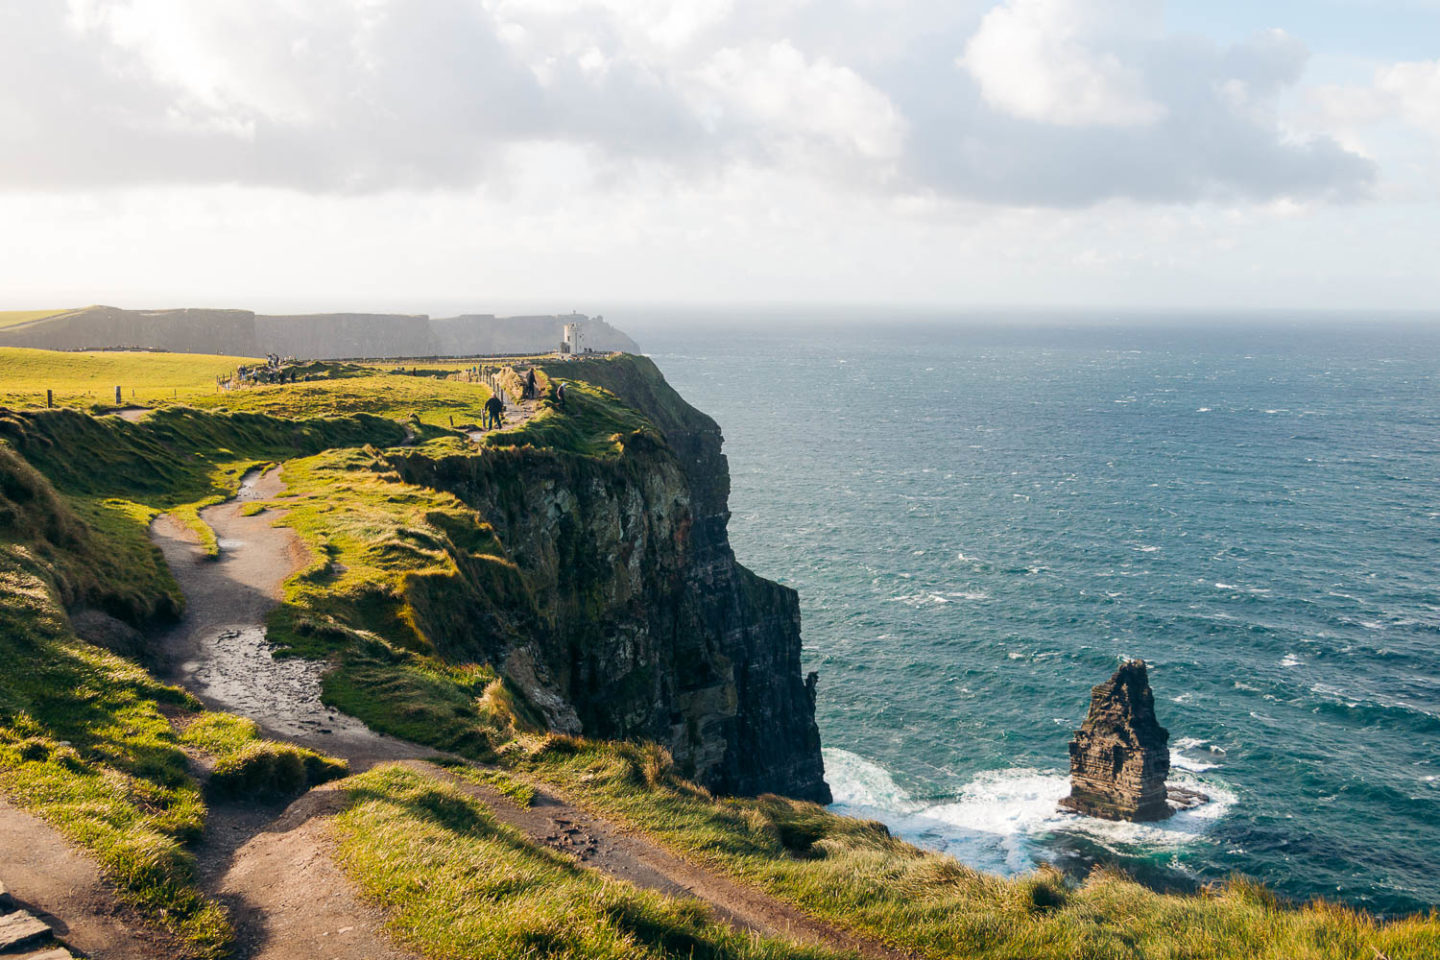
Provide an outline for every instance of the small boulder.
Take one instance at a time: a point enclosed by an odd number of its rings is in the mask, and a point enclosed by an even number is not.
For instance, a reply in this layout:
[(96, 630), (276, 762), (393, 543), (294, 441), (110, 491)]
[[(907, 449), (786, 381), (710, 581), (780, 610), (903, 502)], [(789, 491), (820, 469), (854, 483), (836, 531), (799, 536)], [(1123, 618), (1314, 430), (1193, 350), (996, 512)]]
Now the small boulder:
[(1060, 801), (1061, 807), (1085, 815), (1114, 820), (1153, 821), (1169, 817), (1174, 812), (1167, 801), (1166, 781), (1170, 765), (1167, 730), (1158, 724), (1146, 666), (1143, 660), (1131, 660), (1120, 667), (1108, 682), (1094, 686), (1088, 716), (1070, 744), (1072, 793)]

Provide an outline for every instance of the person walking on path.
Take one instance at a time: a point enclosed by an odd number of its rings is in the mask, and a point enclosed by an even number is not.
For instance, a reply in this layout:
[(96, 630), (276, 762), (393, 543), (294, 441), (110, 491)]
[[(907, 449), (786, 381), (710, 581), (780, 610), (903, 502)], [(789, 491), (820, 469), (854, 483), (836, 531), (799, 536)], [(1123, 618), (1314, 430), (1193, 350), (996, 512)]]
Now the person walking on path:
[(537, 380), (535, 372), (532, 367), (527, 374), (525, 385), (525, 399), (533, 399), (537, 397)]
[(486, 428), (498, 428), (503, 425), (504, 405), (497, 395), (493, 395), (485, 402), (486, 422)]

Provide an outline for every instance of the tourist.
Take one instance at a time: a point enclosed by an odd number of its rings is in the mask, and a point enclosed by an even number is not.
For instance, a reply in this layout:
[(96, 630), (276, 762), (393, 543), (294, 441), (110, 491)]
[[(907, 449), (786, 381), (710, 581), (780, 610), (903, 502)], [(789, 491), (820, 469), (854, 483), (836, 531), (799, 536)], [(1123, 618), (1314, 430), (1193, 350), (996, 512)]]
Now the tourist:
[(504, 404), (497, 396), (493, 395), (485, 402), (486, 422), (486, 428), (499, 428), (503, 423)]

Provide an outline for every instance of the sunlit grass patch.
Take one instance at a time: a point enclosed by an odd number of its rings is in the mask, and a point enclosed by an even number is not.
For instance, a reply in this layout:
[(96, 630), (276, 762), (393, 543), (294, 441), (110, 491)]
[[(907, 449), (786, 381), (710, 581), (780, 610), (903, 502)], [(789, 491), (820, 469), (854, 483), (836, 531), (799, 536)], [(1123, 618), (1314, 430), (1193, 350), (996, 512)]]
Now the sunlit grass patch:
[(496, 822), (482, 804), (451, 786), (406, 767), (378, 767), (344, 783), (353, 804), (336, 819), (341, 865), (369, 897), (390, 909), (392, 929), (406, 942), (431, 957), (632, 960), (671, 958), (755, 960), (833, 957), (833, 953), (745, 936), (711, 920), (699, 903), (672, 900), (607, 879), (529, 841), (519, 833)]
[(115, 351), (67, 352), (0, 346), (0, 405), (45, 406), (47, 389), (53, 391), (55, 405), (82, 408), (115, 406), (115, 387), (121, 387), (121, 404), (147, 406), (188, 402), (218, 394), (217, 377), (230, 375), (240, 364), (258, 364), (260, 360), (224, 356)]

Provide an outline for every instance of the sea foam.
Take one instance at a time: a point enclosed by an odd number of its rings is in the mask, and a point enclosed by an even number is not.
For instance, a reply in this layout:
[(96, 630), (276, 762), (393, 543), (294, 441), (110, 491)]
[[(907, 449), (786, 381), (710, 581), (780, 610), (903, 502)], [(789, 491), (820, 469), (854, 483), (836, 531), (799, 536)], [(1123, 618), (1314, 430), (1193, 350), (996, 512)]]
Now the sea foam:
[(1212, 801), (1159, 823), (1141, 824), (1107, 821), (1060, 812), (1058, 803), (1069, 791), (1068, 777), (1055, 771), (1017, 768), (981, 772), (961, 788), (955, 797), (937, 801), (914, 800), (885, 769), (849, 751), (827, 748), (823, 753), (835, 801), (831, 808), (836, 813), (884, 822), (894, 833), (917, 845), (947, 853), (963, 863), (988, 872), (1009, 875), (1027, 872), (1048, 858), (1047, 845), (1065, 834), (1079, 834), (1117, 853), (1129, 848), (1177, 848), (1196, 840), (1234, 805), (1235, 795), (1222, 786), (1183, 774), (1171, 778), (1171, 783), (1204, 792)]

